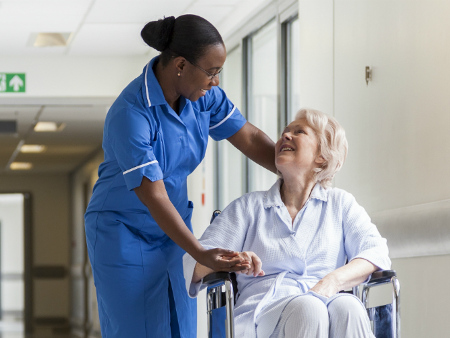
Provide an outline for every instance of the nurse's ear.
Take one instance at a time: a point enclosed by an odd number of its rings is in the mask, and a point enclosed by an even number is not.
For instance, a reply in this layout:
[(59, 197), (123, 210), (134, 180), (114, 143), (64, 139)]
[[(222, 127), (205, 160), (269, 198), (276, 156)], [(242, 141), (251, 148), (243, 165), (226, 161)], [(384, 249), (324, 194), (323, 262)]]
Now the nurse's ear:
[(175, 69), (176, 67), (176, 72), (179, 74), (181, 74), (186, 64), (186, 59), (180, 56), (174, 59)]

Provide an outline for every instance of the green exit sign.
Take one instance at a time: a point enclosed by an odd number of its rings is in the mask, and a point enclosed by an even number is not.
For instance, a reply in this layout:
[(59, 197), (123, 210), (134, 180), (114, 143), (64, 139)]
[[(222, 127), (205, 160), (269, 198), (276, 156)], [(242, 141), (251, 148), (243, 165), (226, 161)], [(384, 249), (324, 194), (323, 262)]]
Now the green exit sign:
[(24, 73), (0, 73), (0, 93), (24, 93), (26, 88), (26, 74)]

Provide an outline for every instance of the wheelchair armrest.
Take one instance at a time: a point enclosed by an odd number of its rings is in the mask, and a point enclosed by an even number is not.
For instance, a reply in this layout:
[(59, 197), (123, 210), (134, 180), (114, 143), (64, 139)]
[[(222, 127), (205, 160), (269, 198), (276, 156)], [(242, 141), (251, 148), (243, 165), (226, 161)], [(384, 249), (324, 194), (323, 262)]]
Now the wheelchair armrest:
[(392, 277), (396, 277), (397, 275), (395, 270), (380, 270), (372, 273), (371, 277), (367, 284), (374, 284), (381, 283), (389, 281)]
[(214, 284), (223, 282), (224, 284), (225, 280), (227, 280), (231, 281), (231, 274), (228, 272), (214, 272), (210, 274), (209, 274), (203, 278), (203, 284), (210, 286)]

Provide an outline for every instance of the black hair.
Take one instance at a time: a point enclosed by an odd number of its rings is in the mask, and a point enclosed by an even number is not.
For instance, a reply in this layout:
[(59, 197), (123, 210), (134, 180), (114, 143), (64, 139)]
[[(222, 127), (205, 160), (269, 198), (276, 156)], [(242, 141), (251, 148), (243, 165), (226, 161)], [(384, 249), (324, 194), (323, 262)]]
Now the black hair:
[(173, 16), (147, 23), (141, 31), (141, 36), (146, 43), (151, 47), (161, 52), (160, 59), (164, 67), (172, 57), (182, 56), (191, 62), (196, 63), (204, 54), (207, 48), (211, 46), (220, 44), (224, 45), (221, 35), (213, 25), (205, 19), (199, 16), (190, 14), (186, 14), (175, 18)]

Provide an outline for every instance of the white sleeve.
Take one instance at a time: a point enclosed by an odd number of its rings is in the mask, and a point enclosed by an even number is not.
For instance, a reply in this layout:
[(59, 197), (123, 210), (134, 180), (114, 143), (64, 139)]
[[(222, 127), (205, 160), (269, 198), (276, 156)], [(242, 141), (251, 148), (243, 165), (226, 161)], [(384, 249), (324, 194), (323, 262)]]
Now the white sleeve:
[(183, 256), (183, 269), (186, 286), (186, 288), (190, 297), (193, 298), (197, 297), (199, 293), (204, 287), (202, 287), (202, 283), (201, 281), (197, 283), (192, 283), (192, 278), (195, 266), (197, 262), (192, 258), (192, 256), (187, 253)]
[(370, 218), (364, 208), (359, 205), (351, 194), (347, 193), (344, 197), (343, 224), (344, 229), (345, 247), (348, 259), (350, 261), (356, 258), (362, 258), (372, 263), (381, 269), (390, 269), (391, 265), (386, 239), (381, 236), (376, 226), (372, 223)]

